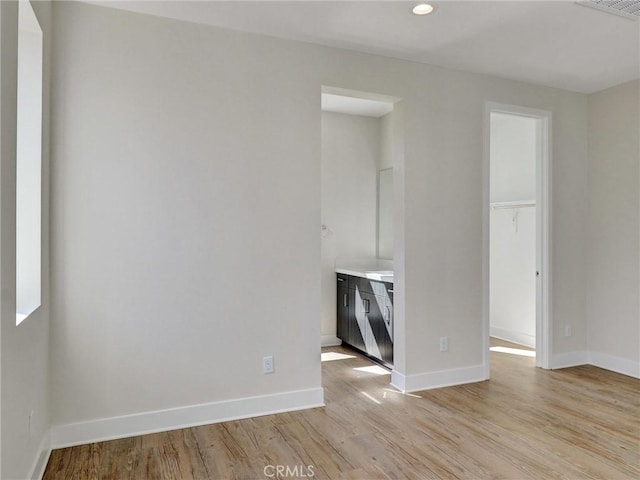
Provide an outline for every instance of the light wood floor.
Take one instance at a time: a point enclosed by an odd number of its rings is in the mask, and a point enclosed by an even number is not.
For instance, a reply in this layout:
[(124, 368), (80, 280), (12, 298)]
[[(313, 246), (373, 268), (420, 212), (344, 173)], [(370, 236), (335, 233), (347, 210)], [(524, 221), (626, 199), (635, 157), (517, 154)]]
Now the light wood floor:
[(357, 368), (371, 366), (371, 361), (338, 346), (323, 351), (342, 353), (353, 357), (322, 363), (327, 407), (210, 425), (53, 451), (44, 479), (265, 479), (265, 465), (297, 467), (298, 478), (333, 479), (441, 479), (456, 478), (479, 479), (640, 479), (640, 381), (590, 366), (553, 371), (536, 370), (533, 358), (493, 352), (491, 356), (492, 380), (485, 382), (403, 395), (389, 387), (389, 375), (378, 375)]

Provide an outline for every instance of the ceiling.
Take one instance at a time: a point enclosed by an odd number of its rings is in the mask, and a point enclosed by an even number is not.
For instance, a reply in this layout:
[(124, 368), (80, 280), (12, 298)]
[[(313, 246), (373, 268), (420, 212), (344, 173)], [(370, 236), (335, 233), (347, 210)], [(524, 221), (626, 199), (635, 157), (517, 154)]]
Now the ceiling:
[(433, 14), (421, 17), (410, 14), (410, 10), (417, 2), (393, 1), (241, 1), (113, 1), (103, 0), (90, 2), (132, 11), (277, 37), (302, 41), (491, 75), (585, 93), (591, 93), (640, 77), (640, 22), (579, 5), (572, 1), (483, 1), (477, 0), (465, 1), (445, 0), (431, 2), (436, 8)]

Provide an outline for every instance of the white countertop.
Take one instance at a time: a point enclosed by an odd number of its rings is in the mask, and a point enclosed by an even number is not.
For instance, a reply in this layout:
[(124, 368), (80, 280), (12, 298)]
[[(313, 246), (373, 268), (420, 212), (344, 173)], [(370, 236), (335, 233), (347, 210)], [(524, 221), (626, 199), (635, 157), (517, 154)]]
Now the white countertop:
[(366, 278), (373, 280), (393, 283), (394, 279), (393, 265), (393, 261), (389, 260), (370, 258), (362, 259), (336, 259), (335, 273), (339, 273)]

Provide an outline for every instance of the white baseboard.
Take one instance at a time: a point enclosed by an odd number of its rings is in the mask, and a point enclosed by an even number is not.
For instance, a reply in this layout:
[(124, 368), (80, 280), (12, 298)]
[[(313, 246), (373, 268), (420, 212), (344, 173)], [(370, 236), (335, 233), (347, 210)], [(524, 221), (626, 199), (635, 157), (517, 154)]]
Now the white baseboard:
[(584, 365), (588, 363), (588, 351), (572, 351), (574, 352), (569, 352), (557, 354), (552, 355), (551, 369), (558, 369), (571, 367), (575, 366)]
[(313, 388), (216, 402), (141, 413), (54, 426), (52, 430), (51, 443), (54, 448), (59, 448), (177, 429), (292, 411), (324, 406), (324, 392), (322, 388)]
[(636, 378), (640, 378), (640, 362), (634, 361), (594, 351), (576, 351), (558, 354), (554, 354), (552, 360), (552, 369), (559, 369), (588, 364), (601, 368)]
[(475, 366), (416, 374), (405, 375), (395, 370), (392, 371), (391, 381), (391, 385), (404, 393), (406, 393), (457, 385), (482, 381), (486, 380), (484, 365), (475, 365)]
[(401, 392), (407, 393), (405, 388), (406, 384), (406, 376), (403, 374), (393, 369), (391, 373), (391, 378), (390, 385), (392, 386)]
[(531, 335), (524, 333), (501, 328), (492, 326), (490, 328), (490, 336), (513, 343), (531, 348), (536, 348), (536, 342), (535, 335)]
[(43, 478), (48, 461), (52, 451), (51, 444), (51, 432), (49, 428), (44, 435), (38, 448), (38, 456), (34, 460), (29, 478), (33, 480), (40, 480)]
[(640, 362), (613, 356), (598, 352), (590, 351), (588, 354), (588, 363), (595, 366), (622, 374), (637, 378), (640, 378)]
[(342, 344), (342, 342), (337, 336), (333, 335), (323, 335), (321, 338), (321, 346), (324, 347), (334, 346), (338, 346)]

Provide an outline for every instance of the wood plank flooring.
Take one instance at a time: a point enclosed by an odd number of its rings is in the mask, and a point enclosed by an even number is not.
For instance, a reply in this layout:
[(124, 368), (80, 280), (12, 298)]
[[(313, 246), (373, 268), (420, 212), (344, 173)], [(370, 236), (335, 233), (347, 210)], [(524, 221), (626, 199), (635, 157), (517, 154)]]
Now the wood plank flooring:
[[(52, 453), (44, 480), (76, 479), (256, 479), (281, 478), (348, 479), (606, 479), (640, 479), (640, 380), (588, 366), (552, 371), (537, 370), (531, 357), (491, 352), (491, 381), (402, 395), (389, 386), (390, 375), (358, 369), (374, 365), (369, 360), (342, 347), (323, 349), (349, 357), (322, 363), (326, 407), (154, 434), (57, 450)], [(492, 344), (522, 348), (493, 340)], [(278, 476), (277, 465), (283, 466)]]

